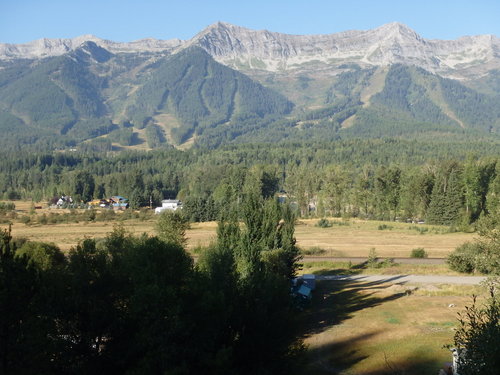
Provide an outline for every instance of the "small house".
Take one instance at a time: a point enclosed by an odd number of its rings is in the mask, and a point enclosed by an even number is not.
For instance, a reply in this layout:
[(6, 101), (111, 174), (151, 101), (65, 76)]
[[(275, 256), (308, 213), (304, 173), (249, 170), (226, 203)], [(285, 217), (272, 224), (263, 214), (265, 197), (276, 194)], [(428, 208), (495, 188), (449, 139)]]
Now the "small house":
[(57, 200), (56, 205), (59, 209), (60, 208), (62, 207), (73, 203), (73, 200), (71, 196), (67, 196), (63, 195)]
[(170, 211), (175, 211), (179, 209), (182, 209), (182, 203), (180, 200), (166, 199), (167, 200), (162, 200), (162, 206), (160, 207), (156, 207), (155, 210), (155, 214), (160, 214), (161, 212), (169, 210)]
[(128, 199), (121, 196), (113, 196), (109, 199), (110, 205), (114, 210), (124, 210), (128, 208), (129, 206)]

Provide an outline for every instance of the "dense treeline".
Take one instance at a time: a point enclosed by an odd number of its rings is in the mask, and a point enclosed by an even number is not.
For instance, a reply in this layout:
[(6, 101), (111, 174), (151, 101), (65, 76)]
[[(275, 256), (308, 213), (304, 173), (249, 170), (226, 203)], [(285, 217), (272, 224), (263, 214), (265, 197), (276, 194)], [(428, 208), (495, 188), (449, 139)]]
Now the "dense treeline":
[[(245, 175), (254, 173), (263, 183), (269, 197), (278, 192), (293, 202), (301, 216), (350, 216), (391, 220), (402, 219), (421, 219), (440, 224), (468, 224), (476, 221), (480, 216), (498, 208), (500, 186), (498, 144), (475, 141), (466, 144), (405, 142), (400, 140), (348, 141), (333, 143), (258, 145), (241, 145), (212, 150), (193, 149), (187, 152), (173, 149), (146, 153), (122, 153), (118, 155), (66, 153), (18, 155), (6, 154), (0, 168), (0, 192), (5, 199), (30, 198), (37, 200), (48, 199), (67, 193), (79, 201), (118, 195), (128, 196), (133, 207), (147, 205), (151, 200), (156, 206), (165, 198), (179, 198), (186, 201), (188, 216), (197, 221), (213, 220), (218, 216), (219, 210), (240, 195)], [(463, 158), (464, 148), (485, 152), (485, 156)], [(440, 160), (428, 160), (425, 154), (435, 149), (434, 155), (442, 155)]]
[[(247, 177), (241, 202), (238, 206), (226, 207), (218, 228), (218, 238), (195, 265), (183, 246), (182, 230), (173, 231), (175, 214), (162, 220), (169, 225), (159, 226), (159, 237), (131, 236), (118, 227), (103, 240), (85, 239), (66, 256), (53, 244), (13, 240), (7, 230), (0, 233), (0, 373), (79, 374), (100, 373), (147, 374), (287, 374), (300, 372), (297, 362), (303, 350), (300, 340), (296, 339), (296, 303), (290, 293), (291, 280), (297, 269), (298, 251), (294, 244), (294, 217), (288, 206), (279, 204), (275, 199), (263, 199), (259, 181)], [(246, 226), (241, 228), (237, 219), (240, 213)]]

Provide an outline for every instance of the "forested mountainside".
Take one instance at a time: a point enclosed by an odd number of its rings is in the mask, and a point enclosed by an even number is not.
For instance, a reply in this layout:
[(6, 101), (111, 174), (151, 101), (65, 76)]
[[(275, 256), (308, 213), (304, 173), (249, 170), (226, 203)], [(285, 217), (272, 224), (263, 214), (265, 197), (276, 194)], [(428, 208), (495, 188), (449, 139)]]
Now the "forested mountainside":
[(429, 139), (449, 136), (498, 138), (500, 131), (500, 85), (498, 63), (498, 38), (490, 36), (461, 38), (456, 41), (426, 41), (402, 24), (391, 24), (366, 32), (348, 32), (326, 36), (288, 36), (284, 34), (254, 31), (218, 22), (188, 41), (143, 41), (121, 44), (90, 37), (63, 41), (47, 41), (22, 46), (2, 45), (0, 49), (0, 129), (7, 135), (0, 142), (3, 148), (39, 150), (72, 149), (104, 151), (131, 149), (147, 150), (162, 147), (203, 147), (214, 148), (230, 143), (327, 140), (392, 137)]
[(100, 137), (123, 146), (129, 146), (146, 141), (150, 148), (164, 144), (180, 144), (189, 139), (196, 132), (199, 136), (207, 128), (247, 119), (260, 119), (269, 115), (283, 115), (291, 111), (293, 104), (281, 95), (265, 88), (244, 75), (215, 62), (210, 56), (200, 49), (193, 48), (174, 55), (165, 57), (137, 56), (114, 56), (93, 43), (89, 42), (70, 54), (22, 64), (11, 64), (0, 71), (1, 128), (11, 136), (6, 144), (30, 144), (39, 141), (61, 147)]

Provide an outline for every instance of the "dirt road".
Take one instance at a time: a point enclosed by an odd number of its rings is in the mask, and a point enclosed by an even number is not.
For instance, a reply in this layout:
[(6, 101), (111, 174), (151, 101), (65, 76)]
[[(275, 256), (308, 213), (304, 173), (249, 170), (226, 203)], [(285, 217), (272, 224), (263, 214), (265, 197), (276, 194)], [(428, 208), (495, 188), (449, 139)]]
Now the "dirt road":
[(384, 282), (398, 284), (444, 284), (467, 285), (476, 285), (487, 278), (483, 276), (450, 276), (428, 275), (351, 275), (347, 276), (339, 275), (334, 275), (332, 276), (316, 276), (316, 280), (345, 281), (374, 282)]

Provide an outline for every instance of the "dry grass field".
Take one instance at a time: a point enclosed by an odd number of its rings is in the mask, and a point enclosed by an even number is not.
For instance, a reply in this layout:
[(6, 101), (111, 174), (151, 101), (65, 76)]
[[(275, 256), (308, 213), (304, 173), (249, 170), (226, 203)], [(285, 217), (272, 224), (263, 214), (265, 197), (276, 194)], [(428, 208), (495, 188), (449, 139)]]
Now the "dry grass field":
[[(474, 238), (474, 234), (466, 233), (449, 233), (447, 227), (434, 226), (423, 224), (392, 223), (376, 221), (329, 219), (334, 225), (328, 228), (316, 227), (317, 219), (298, 220), (295, 233), (298, 246), (305, 249), (312, 248), (319, 248), (325, 250), (322, 255), (342, 257), (367, 257), (373, 247), (379, 257), (410, 257), (411, 250), (417, 248), (424, 248), (430, 257), (444, 257), (452, 251), (459, 245)], [(146, 233), (153, 234), (155, 230), (156, 217), (152, 216), (143, 220), (135, 219), (98, 222), (90, 221), (81, 221), (77, 223), (66, 223), (42, 225), (33, 220), (36, 224), (27, 225), (15, 220), (12, 229), (13, 235), (39, 241), (54, 242), (64, 250), (68, 250), (82, 239), (86, 237), (104, 238), (112, 230), (114, 225), (119, 222), (130, 232), (136, 234)], [(207, 245), (215, 239), (217, 223), (212, 222), (207, 223), (193, 223), (187, 233), (188, 241), (188, 248)], [(18, 215), (28, 215), (31, 207), (31, 202), (15, 201)], [(50, 209), (43, 205), (41, 209), (35, 210), (34, 218), (44, 214), (64, 213), (70, 211), (59, 209)]]
[(303, 329), (305, 342), (308, 347), (308, 368), (305, 374), (317, 375), (328, 374), (346, 375), (350, 374), (365, 375), (399, 374), (412, 375), (436, 374), (443, 365), (451, 360), (450, 351), (442, 347), (453, 342), (454, 329), (457, 325), (457, 313), (471, 303), (470, 294), (479, 292), (477, 287), (422, 286), (408, 294), (406, 286), (377, 283), (342, 282), (320, 281), (314, 295), (311, 308), (304, 314), (304, 325)]
[(304, 248), (317, 247), (327, 250), (325, 255), (344, 257), (367, 257), (371, 248), (375, 248), (377, 255), (383, 257), (410, 257), (411, 250), (417, 248), (424, 248), (430, 257), (444, 257), (452, 251), (459, 245), (474, 238), (474, 234), (466, 233), (448, 233), (448, 228), (423, 224), (412, 224), (392, 222), (368, 221), (352, 219), (348, 221), (332, 220), (335, 224), (328, 228), (320, 228), (315, 226), (318, 219), (300, 220), (296, 228), (297, 245)]
[[(119, 222), (95, 222), (85, 221), (87, 222), (42, 225), (38, 224), (32, 225), (27, 225), (20, 223), (14, 223), (12, 227), (12, 235), (15, 237), (24, 237), (30, 240), (38, 241), (51, 242), (56, 243), (64, 252), (75, 246), (81, 240), (87, 237), (96, 238), (103, 238), (112, 231), (114, 226)], [(201, 223), (199, 224), (192, 224), (187, 234), (188, 240), (188, 248), (207, 245), (215, 238), (216, 228), (216, 223)], [(135, 219), (119, 221), (127, 231), (135, 235), (139, 235), (143, 233), (155, 234), (155, 226), (156, 220), (143, 221)], [(0, 227), (6, 227), (6, 225), (0, 225)]]

